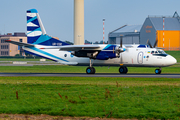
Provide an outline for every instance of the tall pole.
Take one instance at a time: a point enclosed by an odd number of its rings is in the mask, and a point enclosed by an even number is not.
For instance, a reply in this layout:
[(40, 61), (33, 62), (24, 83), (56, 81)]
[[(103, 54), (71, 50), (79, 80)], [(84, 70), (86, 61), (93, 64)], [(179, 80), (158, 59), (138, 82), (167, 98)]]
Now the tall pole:
[(105, 19), (103, 19), (103, 45), (105, 40), (104, 33), (104, 25)]
[(163, 49), (164, 47), (164, 16), (163, 18)]
[(84, 0), (74, 0), (74, 45), (84, 45)]

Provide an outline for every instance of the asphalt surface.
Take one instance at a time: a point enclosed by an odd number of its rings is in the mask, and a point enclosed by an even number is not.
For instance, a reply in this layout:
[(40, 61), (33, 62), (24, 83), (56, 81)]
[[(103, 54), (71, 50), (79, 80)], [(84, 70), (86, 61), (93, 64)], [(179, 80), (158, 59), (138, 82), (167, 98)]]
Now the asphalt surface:
[(145, 78), (180, 78), (180, 74), (119, 74), (113, 73), (115, 74), (111, 73), (113, 74), (109, 73), (98, 73), (94, 74), (78, 73), (0, 73), (0, 76), (52, 76), (67, 77), (130, 77), (134, 78), (132, 77)]

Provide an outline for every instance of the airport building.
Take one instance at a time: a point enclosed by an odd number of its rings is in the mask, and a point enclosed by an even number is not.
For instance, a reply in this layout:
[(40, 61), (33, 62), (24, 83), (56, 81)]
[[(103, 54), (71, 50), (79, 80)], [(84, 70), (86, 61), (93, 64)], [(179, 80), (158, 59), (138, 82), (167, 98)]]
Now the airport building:
[(123, 38), (123, 43), (126, 44), (146, 44), (148, 39), (153, 46), (156, 40), (158, 40), (157, 47), (161, 47), (166, 49), (164, 50), (180, 50), (180, 18), (177, 12), (175, 12), (173, 16), (148, 16), (145, 20), (143, 24), (144, 25), (137, 25), (133, 27), (132, 25), (130, 26), (126, 25), (109, 33), (109, 36), (108, 43), (113, 44), (119, 44), (120, 38), (121, 35)]
[(125, 25), (109, 33), (108, 43), (111, 44), (120, 44), (120, 40), (122, 36), (122, 43), (125, 44), (139, 44), (140, 36), (140, 30), (142, 26), (143, 25)]
[(5, 40), (11, 40), (21, 42), (27, 43), (27, 37), (25, 33), (14, 33), (14, 35), (11, 34), (13, 33), (9, 33), (5, 35), (0, 35), (0, 56), (16, 56), (14, 55), (18, 54), (22, 56), (23, 56), (25, 55), (23, 50), (22, 47), (9, 43), (5, 42)]

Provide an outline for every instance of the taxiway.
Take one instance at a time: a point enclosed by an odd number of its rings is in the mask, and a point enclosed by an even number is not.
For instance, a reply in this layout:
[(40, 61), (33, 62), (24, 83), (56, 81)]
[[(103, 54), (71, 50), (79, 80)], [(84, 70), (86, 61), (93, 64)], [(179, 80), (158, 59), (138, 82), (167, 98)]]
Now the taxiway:
[(141, 78), (180, 78), (180, 74), (124, 74), (108, 73), (109, 74), (105, 73), (99, 73), (93, 74), (77, 73), (0, 73), (0, 76), (52, 76), (67, 77), (130, 77), (134, 78), (132, 77)]

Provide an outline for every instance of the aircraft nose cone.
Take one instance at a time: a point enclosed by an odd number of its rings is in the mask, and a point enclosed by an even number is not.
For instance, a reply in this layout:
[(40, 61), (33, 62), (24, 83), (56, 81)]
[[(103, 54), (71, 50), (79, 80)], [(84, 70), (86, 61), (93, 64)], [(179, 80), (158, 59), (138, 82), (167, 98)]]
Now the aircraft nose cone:
[(170, 55), (168, 55), (167, 58), (166, 64), (169, 65), (173, 65), (177, 63), (177, 60), (173, 57)]

